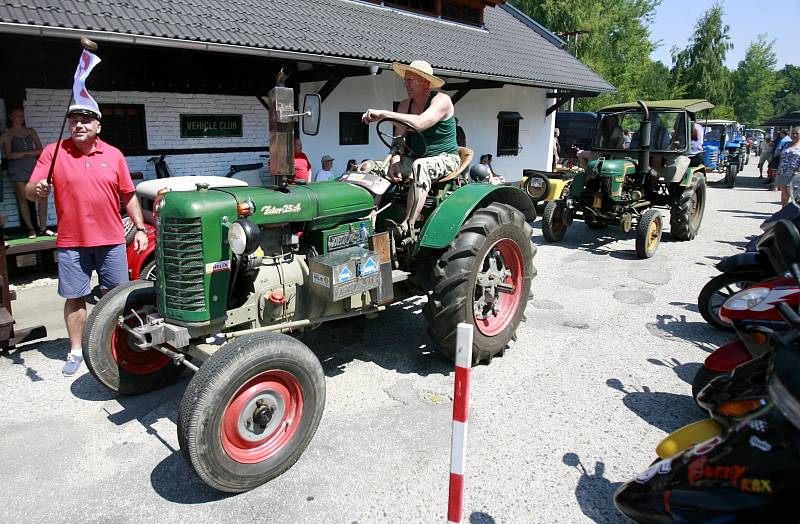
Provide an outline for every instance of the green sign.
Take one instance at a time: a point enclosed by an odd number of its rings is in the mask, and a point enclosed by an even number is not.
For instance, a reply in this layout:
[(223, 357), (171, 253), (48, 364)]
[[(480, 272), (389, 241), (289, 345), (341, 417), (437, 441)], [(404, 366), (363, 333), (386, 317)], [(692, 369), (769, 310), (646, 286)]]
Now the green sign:
[(243, 136), (242, 128), (242, 115), (238, 114), (180, 114), (180, 138), (232, 137), (239, 137)]

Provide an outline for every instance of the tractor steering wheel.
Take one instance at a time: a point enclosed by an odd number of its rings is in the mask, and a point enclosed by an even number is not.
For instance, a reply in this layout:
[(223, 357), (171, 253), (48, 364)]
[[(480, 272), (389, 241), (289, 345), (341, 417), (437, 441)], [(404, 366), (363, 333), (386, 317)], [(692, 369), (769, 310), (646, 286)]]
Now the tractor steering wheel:
[[(417, 128), (398, 119), (392, 118), (385, 118), (378, 121), (376, 131), (381, 141), (394, 153), (414, 159), (424, 157), (427, 152), (427, 142), (423, 134)], [(419, 136), (424, 148), (422, 154), (418, 155), (407, 143), (406, 137), (402, 135), (395, 135), (381, 131), (381, 126), (384, 122), (388, 122), (405, 126)]]

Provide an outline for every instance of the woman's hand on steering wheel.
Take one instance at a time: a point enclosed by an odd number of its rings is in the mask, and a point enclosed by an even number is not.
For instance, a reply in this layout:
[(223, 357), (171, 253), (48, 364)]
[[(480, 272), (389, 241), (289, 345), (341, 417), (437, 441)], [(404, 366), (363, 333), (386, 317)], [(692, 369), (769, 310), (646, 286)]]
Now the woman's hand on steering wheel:
[[(418, 129), (411, 125), (398, 119), (392, 118), (383, 118), (378, 121), (376, 131), (381, 141), (391, 150), (400, 155), (415, 159), (417, 158), (424, 157), (427, 152), (427, 142), (424, 136)], [(409, 147), (406, 138), (409, 131), (418, 135), (423, 147), (422, 153), (418, 155), (414, 150)], [(395, 135), (382, 131), (381, 127), (385, 122), (404, 126), (407, 130), (406, 134), (400, 135)], [(379, 111), (377, 110), (368, 110), (365, 116), (372, 111)]]

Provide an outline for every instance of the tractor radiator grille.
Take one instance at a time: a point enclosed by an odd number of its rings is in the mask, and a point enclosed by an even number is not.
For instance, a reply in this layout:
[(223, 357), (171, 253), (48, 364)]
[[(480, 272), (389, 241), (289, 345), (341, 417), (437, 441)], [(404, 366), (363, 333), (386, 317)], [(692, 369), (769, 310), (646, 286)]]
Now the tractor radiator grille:
[(166, 308), (190, 312), (206, 310), (204, 284), (204, 268), (202, 244), (202, 227), (200, 218), (166, 218), (162, 220), (158, 244), (160, 276), (159, 284), (163, 289)]

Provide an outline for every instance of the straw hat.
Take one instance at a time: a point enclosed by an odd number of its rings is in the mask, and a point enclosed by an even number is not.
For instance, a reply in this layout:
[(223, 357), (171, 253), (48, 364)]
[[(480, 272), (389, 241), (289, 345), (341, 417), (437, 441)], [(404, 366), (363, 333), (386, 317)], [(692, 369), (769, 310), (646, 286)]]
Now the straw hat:
[(433, 75), (432, 66), (427, 61), (421, 60), (416, 60), (409, 64), (393, 63), (392, 68), (399, 76), (404, 77), (407, 71), (414, 73), (426, 79), (430, 82), (432, 88), (438, 88), (444, 85), (445, 81)]

